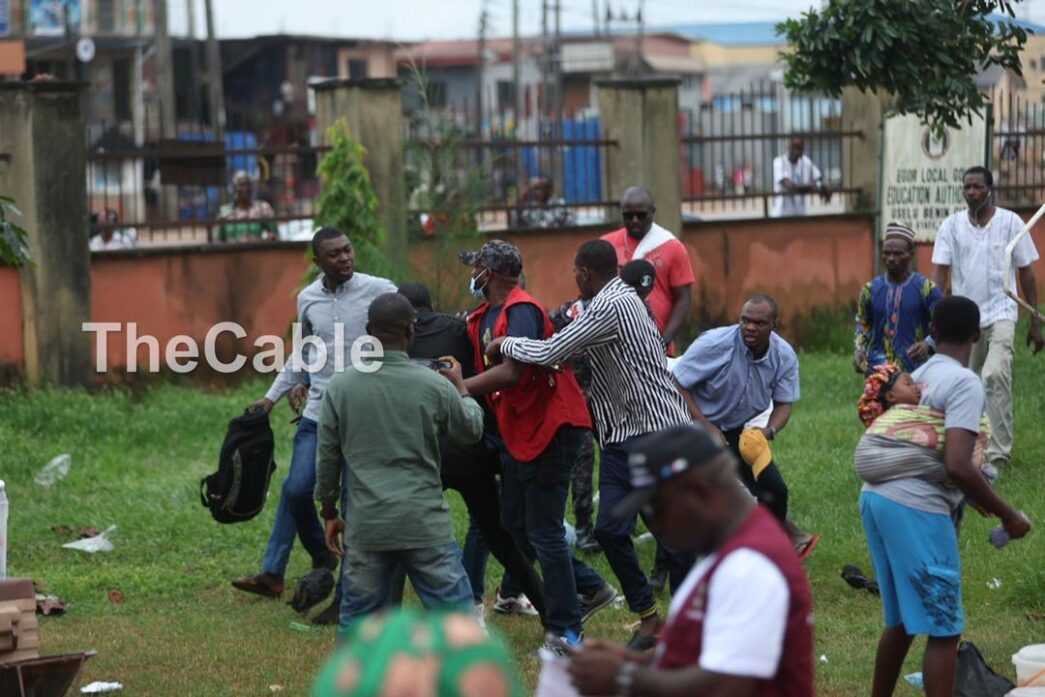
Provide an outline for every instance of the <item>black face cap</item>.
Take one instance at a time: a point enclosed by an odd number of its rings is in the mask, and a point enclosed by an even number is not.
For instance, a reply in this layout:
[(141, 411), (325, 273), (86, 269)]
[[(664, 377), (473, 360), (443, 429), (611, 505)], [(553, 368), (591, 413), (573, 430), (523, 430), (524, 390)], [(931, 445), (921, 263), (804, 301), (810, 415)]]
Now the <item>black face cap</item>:
[(662, 483), (714, 459), (726, 451), (726, 447), (710, 435), (706, 429), (695, 424), (677, 426), (644, 436), (632, 447), (629, 457), (629, 473), (633, 491), (623, 498), (611, 512), (615, 518), (632, 518), (654, 498), (658, 488)]
[(458, 256), (461, 262), (474, 268), (488, 268), (492, 271), (513, 277), (518, 277), (522, 272), (523, 264), (521, 252), (514, 244), (503, 240), (490, 240), (483, 244), (478, 251), (461, 251)]

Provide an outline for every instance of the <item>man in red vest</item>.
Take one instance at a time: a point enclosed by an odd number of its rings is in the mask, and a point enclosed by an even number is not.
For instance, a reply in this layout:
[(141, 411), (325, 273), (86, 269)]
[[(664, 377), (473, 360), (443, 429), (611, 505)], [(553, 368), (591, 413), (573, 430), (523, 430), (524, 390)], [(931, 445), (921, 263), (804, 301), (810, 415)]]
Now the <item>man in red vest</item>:
[(594, 612), (610, 604), (618, 592), (593, 571), (569, 553), (563, 522), (571, 473), (586, 431), (593, 425), (580, 387), (569, 368), (547, 369), (506, 360), (494, 366), (485, 357), (486, 348), (497, 337), (514, 336), (544, 340), (554, 332), (546, 309), (519, 286), (523, 257), (516, 246), (501, 240), (490, 240), (475, 252), (461, 252), (460, 260), (472, 268), (470, 290), (476, 298), (487, 300), (468, 317), (468, 328), (475, 352), (476, 376), (465, 381), (472, 395), (486, 395), (498, 422), (502, 467), (502, 522), (527, 555), (540, 561), (545, 584), (546, 622), (552, 636), (547, 647), (561, 653), (582, 640), (582, 625)]
[(813, 643), (810, 589), (790, 539), (768, 509), (754, 501), (739, 480), (737, 460), (728, 449), (698, 425), (677, 426), (644, 437), (632, 451), (629, 462), (634, 491), (617, 506), (614, 514), (633, 517), (642, 510), (667, 545), (704, 555), (674, 595), (666, 626), (652, 654), (640, 654), (613, 643), (593, 641), (572, 653), (569, 670), (574, 684), (582, 695), (711, 694), (735, 697), (810, 697), (814, 694)]

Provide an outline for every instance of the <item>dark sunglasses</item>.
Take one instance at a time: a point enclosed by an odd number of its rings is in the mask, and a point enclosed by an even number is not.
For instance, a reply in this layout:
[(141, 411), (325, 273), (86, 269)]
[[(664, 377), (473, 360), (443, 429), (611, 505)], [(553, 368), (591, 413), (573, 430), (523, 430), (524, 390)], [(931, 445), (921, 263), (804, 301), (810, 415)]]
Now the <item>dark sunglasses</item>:
[(649, 211), (639, 211), (635, 212), (631, 211), (622, 211), (622, 218), (625, 220), (631, 220), (642, 221), (646, 220), (649, 215)]

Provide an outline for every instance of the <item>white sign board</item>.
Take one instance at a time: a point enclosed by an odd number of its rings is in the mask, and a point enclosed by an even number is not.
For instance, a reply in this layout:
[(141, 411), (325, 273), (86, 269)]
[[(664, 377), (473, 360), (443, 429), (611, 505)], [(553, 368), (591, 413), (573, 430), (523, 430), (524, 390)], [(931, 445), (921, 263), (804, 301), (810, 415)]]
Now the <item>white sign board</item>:
[(966, 208), (962, 190), (962, 174), (968, 167), (986, 164), (987, 129), (985, 118), (974, 116), (972, 125), (964, 123), (961, 130), (947, 129), (942, 137), (938, 137), (914, 115), (888, 117), (884, 125), (881, 200), (881, 233), (888, 223), (894, 221), (905, 223), (915, 230), (919, 242), (933, 242), (942, 221), (950, 215)]

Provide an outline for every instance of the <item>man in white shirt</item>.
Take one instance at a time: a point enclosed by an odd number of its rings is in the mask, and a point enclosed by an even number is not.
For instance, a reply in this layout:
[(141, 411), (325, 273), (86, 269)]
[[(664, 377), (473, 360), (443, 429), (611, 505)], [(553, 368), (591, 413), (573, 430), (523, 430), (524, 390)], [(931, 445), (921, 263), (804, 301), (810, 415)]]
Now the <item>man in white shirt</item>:
[(815, 694), (810, 586), (786, 534), (767, 508), (755, 504), (738, 479), (738, 462), (725, 445), (699, 425), (681, 425), (650, 434), (635, 442), (628, 462), (632, 491), (614, 507), (612, 515), (633, 518), (639, 511), (669, 545), (703, 556), (674, 594), (666, 625), (652, 652), (640, 653), (610, 642), (593, 640), (571, 653), (568, 671), (580, 695), (728, 695), (732, 697), (811, 697)]
[(773, 176), (774, 194), (772, 212), (772, 218), (781, 217), (802, 216), (806, 214), (805, 195), (818, 192), (826, 203), (830, 200), (831, 192), (823, 182), (821, 172), (804, 153), (804, 142), (799, 138), (795, 137), (790, 140), (787, 154), (776, 157), (773, 162)]
[[(948, 278), (953, 267), (953, 285), (949, 291), (970, 298), (979, 306), (981, 336), (974, 346), (970, 366), (983, 380), (987, 396), (987, 413), (992, 426), (987, 458), (995, 467), (1007, 465), (1010, 460), (1013, 440), (1012, 377), (1011, 371), (1018, 304), (1005, 294), (1005, 275), (1009, 265), (1004, 253), (1007, 246), (1023, 227), (1024, 221), (1012, 211), (994, 206), (991, 197), (993, 176), (989, 169), (977, 166), (967, 170), (963, 177), (963, 192), (969, 210), (953, 214), (944, 221), (939, 230), (933, 251), (933, 280), (944, 292), (948, 292)], [(1017, 275), (1025, 300), (1037, 308), (1037, 285), (1032, 265), (1040, 257), (1029, 234), (1014, 248), (1009, 283), (1014, 289)], [(1039, 317), (1032, 317), (1027, 339), (1036, 354), (1045, 346)]]

